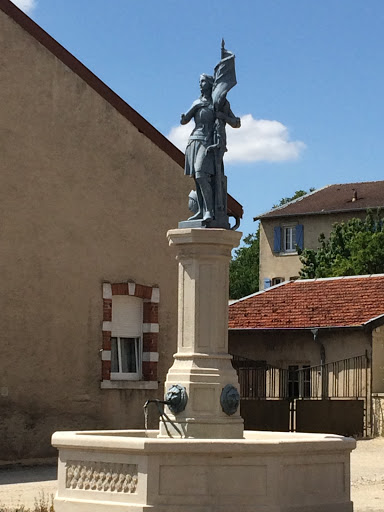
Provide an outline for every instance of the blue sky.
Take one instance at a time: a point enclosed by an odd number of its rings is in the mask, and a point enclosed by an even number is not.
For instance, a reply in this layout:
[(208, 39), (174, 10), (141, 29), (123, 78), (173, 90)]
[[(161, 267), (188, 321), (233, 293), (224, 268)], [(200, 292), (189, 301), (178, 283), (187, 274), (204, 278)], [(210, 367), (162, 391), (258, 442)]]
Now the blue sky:
[(384, 48), (384, 1), (378, 0), (176, 0), (14, 0), (19, 6), (161, 132), (181, 144), (186, 133), (177, 129), (181, 113), (186, 111), (199, 94), (198, 79), (201, 72), (211, 73), (219, 58), (221, 37), (225, 38), (227, 48), (235, 53), (238, 84), (228, 95), (234, 113), (243, 118), (243, 127), (229, 134), (227, 161), (228, 190), (244, 207), (245, 214), (241, 229), (246, 235), (257, 228), (252, 218), (299, 189), (319, 188), (328, 184), (384, 179), (383, 134), (384, 104), (383, 100), (384, 82), (383, 52)]

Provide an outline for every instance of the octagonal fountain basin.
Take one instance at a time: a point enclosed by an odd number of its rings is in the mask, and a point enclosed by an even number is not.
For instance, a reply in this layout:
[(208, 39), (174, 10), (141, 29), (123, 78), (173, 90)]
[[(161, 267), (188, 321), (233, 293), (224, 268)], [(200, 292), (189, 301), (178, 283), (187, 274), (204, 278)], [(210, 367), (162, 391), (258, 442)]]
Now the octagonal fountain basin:
[(216, 512), (352, 512), (353, 508), (350, 498), (350, 452), (357, 446), (354, 439), (335, 435), (254, 431), (245, 431), (242, 439), (226, 439), (158, 438), (158, 431), (124, 430), (110, 431), (55, 432), (51, 442), (59, 451), (58, 476), (58, 489), (55, 499), (55, 512)]

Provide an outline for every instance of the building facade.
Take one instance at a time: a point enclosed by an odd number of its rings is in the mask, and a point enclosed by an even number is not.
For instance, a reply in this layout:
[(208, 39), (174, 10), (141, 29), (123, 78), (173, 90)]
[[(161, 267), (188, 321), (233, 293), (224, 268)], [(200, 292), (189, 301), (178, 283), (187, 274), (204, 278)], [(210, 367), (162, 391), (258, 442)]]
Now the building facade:
[(376, 209), (384, 206), (384, 181), (355, 183), (331, 185), (308, 194), (254, 218), (254, 220), (260, 220), (260, 251), (259, 274), (259, 289), (261, 290), (288, 280), (298, 279), (301, 265), (297, 249), (316, 249), (318, 245), (318, 238), (321, 233), (328, 237), (335, 223), (346, 221), (354, 217), (364, 219), (366, 215), (367, 209)]
[[(188, 216), (188, 198), (191, 182), (183, 176), (184, 155), (74, 57), (8, 0), (0, 0), (0, 37), (3, 45), (0, 54), (0, 144), (2, 148), (0, 258), (2, 309), (0, 324), (2, 352), (0, 378), (0, 462), (39, 458), (56, 454), (49, 444), (54, 430), (139, 428), (144, 426), (143, 405), (147, 399), (161, 397), (164, 379), (176, 348), (177, 324), (177, 263), (166, 239), (166, 232)], [(230, 214), (241, 216), (241, 206), (229, 196)]]
[[(229, 308), (229, 349), (239, 370), (243, 398), (249, 400), (245, 405), (251, 407), (260, 406), (260, 400), (270, 400), (266, 407), (284, 408), (288, 422), (289, 407), (307, 408), (308, 414), (301, 417), (306, 430), (331, 432), (352, 435), (383, 435), (382, 415), (384, 399), (384, 275), (373, 275), (285, 282), (235, 302)], [(335, 421), (333, 425), (324, 425), (324, 414)], [(305, 420), (312, 416), (314, 420), (312, 427)], [(298, 427), (291, 422), (291, 429)]]

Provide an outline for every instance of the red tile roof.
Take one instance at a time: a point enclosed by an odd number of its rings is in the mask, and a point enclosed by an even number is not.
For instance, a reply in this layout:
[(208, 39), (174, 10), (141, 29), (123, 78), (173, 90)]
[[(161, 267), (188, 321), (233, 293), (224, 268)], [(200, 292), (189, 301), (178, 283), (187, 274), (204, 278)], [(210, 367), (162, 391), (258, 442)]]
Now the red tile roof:
[(229, 306), (229, 329), (293, 329), (323, 327), (343, 327), (360, 326), (384, 314), (384, 273), (379, 275), (291, 281), (278, 285), (240, 300)]
[[(95, 75), (75, 57), (62, 46), (21, 10), (9, 0), (0, 0), (0, 10), (11, 18), (63, 63), (75, 73), (108, 102), (123, 116), (127, 119), (142, 133), (182, 167), (184, 167), (184, 154), (177, 148), (163, 135)], [(238, 218), (242, 218), (243, 214), (243, 207), (238, 201), (228, 194), (227, 201), (228, 214), (232, 214)]]
[(350, 211), (359, 211), (369, 209), (375, 209), (379, 207), (384, 207), (384, 181), (375, 181), (371, 182), (362, 182), (330, 185), (315, 191), (282, 206), (271, 210), (254, 218), (254, 220), (269, 218), (276, 218), (289, 216), (306, 215), (323, 214)]

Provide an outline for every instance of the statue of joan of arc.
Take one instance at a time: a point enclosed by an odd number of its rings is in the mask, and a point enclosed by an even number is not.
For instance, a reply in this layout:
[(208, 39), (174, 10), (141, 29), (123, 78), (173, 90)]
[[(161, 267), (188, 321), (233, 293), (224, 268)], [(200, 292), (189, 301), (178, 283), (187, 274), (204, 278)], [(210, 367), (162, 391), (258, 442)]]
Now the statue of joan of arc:
[(195, 122), (195, 126), (189, 138), (185, 154), (185, 174), (194, 178), (196, 187), (196, 208), (193, 216), (181, 224), (188, 225), (188, 221), (198, 221), (197, 225), (204, 227), (220, 227), (228, 229), (229, 225), (227, 213), (227, 193), (226, 178), (224, 174), (223, 159), (226, 149), (226, 123), (235, 128), (240, 128), (240, 119), (233, 114), (226, 96), (230, 89), (236, 85), (235, 62), (235, 55), (226, 49), (222, 40), (221, 59), (214, 71), (214, 76), (202, 74), (199, 81), (200, 87), (200, 96), (192, 105), (188, 112), (181, 115), (181, 124), (186, 124), (193, 118)]

